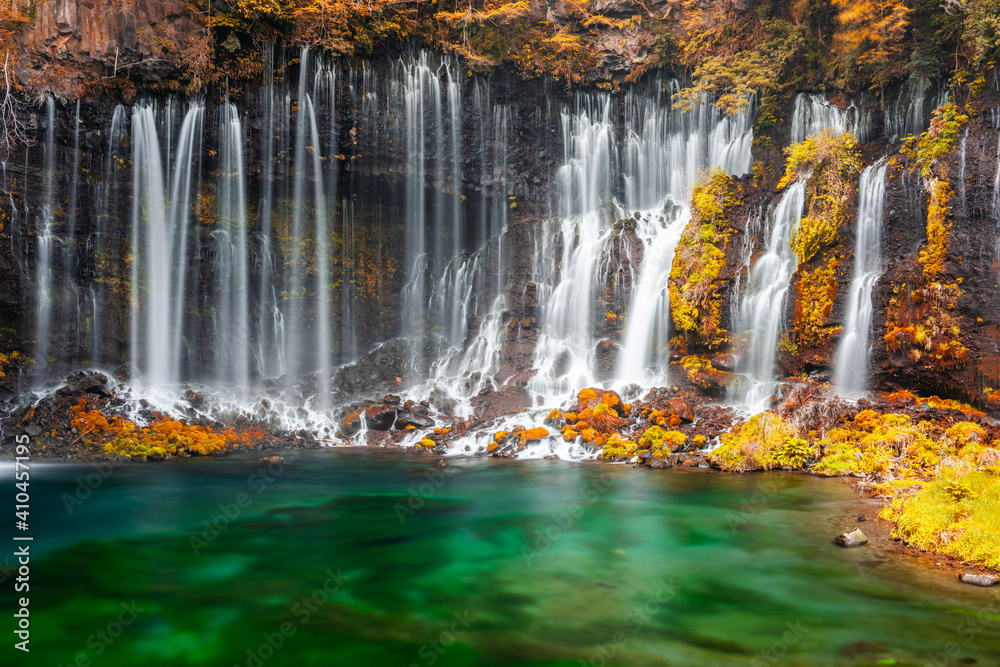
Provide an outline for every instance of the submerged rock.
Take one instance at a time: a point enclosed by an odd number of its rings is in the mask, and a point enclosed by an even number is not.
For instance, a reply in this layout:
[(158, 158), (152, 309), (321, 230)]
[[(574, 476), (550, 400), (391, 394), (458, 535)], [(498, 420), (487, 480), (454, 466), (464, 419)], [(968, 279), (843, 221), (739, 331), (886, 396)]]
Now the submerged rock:
[(852, 530), (841, 534), (835, 539), (835, 543), (844, 547), (849, 547), (862, 546), (868, 542), (867, 538), (860, 529), (856, 528)]
[(258, 464), (268, 465), (279, 464), (284, 464), (284, 459), (280, 456), (265, 456), (267, 457), (262, 457), (255, 462)]
[(991, 587), (1000, 584), (1000, 577), (992, 574), (970, 573), (963, 573), (959, 575), (959, 580), (968, 584), (984, 587)]

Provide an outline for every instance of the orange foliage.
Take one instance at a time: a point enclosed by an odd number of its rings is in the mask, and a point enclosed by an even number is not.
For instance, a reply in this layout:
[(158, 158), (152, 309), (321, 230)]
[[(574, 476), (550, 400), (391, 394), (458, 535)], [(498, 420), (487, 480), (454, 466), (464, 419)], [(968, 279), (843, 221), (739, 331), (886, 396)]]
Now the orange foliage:
[(100, 447), (105, 453), (128, 457), (135, 455), (161, 457), (170, 454), (208, 455), (216, 451), (228, 449), (244, 444), (251, 444), (263, 436), (264, 432), (253, 430), (238, 434), (231, 428), (218, 431), (177, 421), (158, 413), (148, 426), (139, 427), (133, 422), (114, 416), (106, 416), (98, 410), (87, 411), (85, 400), (81, 399), (78, 405), (71, 408), (71, 426), (78, 430), (87, 447)]

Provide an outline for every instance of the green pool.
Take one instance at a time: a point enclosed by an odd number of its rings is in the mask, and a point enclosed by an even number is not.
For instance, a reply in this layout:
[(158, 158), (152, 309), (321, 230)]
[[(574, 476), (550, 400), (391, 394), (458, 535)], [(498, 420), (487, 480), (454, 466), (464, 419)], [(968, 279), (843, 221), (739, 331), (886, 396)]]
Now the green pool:
[[(286, 465), (267, 468), (238, 457), (121, 466), (101, 472), (91, 465), (34, 464), (32, 471), (31, 654), (12, 650), (13, 595), (2, 596), (7, 640), (2, 664), (126, 666), (537, 665), (1000, 665), (1000, 591), (966, 586), (907, 557), (870, 546), (845, 551), (830, 544), (834, 535), (854, 525), (860, 501), (844, 482), (781, 474), (733, 476), (702, 470), (649, 471), (597, 463), (450, 459), (444, 472), (431, 468), (434, 458), (359, 450), (327, 450), (286, 455)], [(11, 592), (14, 572), (8, 567), (3, 588)], [(12, 490), (13, 469), (2, 469)]]

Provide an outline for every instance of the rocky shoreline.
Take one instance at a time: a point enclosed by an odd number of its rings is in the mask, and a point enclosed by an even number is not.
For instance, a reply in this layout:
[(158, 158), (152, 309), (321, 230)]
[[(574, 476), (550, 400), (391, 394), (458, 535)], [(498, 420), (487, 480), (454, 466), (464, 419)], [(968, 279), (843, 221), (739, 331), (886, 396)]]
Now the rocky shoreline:
[[(834, 476), (828, 467), (838, 445), (830, 436), (869, 422), (903, 426), (905, 430), (878, 437), (898, 440), (897, 459), (904, 460), (916, 428), (953, 447), (930, 467), (912, 466), (880, 475), (863, 468), (833, 469), (836, 474), (850, 478), (870, 509), (859, 513), (872, 520), (857, 524), (876, 548), (906, 553), (937, 567), (984, 575), (997, 572), (981, 559), (967, 559), (932, 548), (918, 532), (908, 536), (898, 521), (886, 520), (900, 498), (915, 498), (920, 488), (937, 483), (949, 468), (962, 465), (959, 451), (979, 451), (981, 475), (996, 473), (989, 444), (1000, 440), (1000, 422), (967, 405), (939, 399), (923, 399), (908, 393), (878, 394), (854, 402), (835, 397), (826, 383), (808, 379), (789, 380), (769, 410), (750, 419), (706, 393), (705, 380), (697, 374), (676, 373), (678, 384), (644, 392), (634, 385), (619, 393), (596, 388), (582, 389), (575, 404), (552, 410), (538, 426), (495, 430), (504, 417), (528, 411), (522, 387), (513, 382), (473, 397), (474, 415), (465, 419), (454, 416), (454, 399), (411, 401), (390, 393), (379, 400), (356, 401), (340, 409), (339, 427), (333, 439), (321, 438), (306, 430), (284, 430), (262, 413), (259, 418), (209, 416), (203, 411), (205, 396), (189, 391), (184, 398), (191, 406), (189, 418), (173, 419), (140, 400), (138, 410), (116, 395), (111, 378), (97, 372), (78, 372), (66, 377), (57, 390), (7, 414), (0, 459), (12, 457), (15, 430), (29, 435), (33, 458), (57, 461), (147, 461), (247, 453), (271, 454), (336, 445), (396, 450), (435, 460), (435, 466), (444, 467), (443, 454), (455, 452), (460, 438), (473, 443), (458, 453), (477, 457), (518, 458), (528, 446), (552, 439), (580, 443), (594, 458), (652, 469), (679, 467), (741, 472), (776, 469)], [(732, 450), (742, 451), (749, 436), (753, 453), (741, 465), (733, 465)], [(975, 493), (965, 488), (949, 487), (956, 503), (975, 498)], [(864, 435), (868, 440), (883, 432), (870, 425)], [(942, 434), (965, 433), (960, 443)], [(877, 501), (881, 517), (869, 517)], [(761, 424), (770, 425), (771, 432), (754, 431)], [(782, 440), (776, 445), (767, 440), (775, 434)], [(896, 481), (906, 480), (907, 487), (895, 488)]]

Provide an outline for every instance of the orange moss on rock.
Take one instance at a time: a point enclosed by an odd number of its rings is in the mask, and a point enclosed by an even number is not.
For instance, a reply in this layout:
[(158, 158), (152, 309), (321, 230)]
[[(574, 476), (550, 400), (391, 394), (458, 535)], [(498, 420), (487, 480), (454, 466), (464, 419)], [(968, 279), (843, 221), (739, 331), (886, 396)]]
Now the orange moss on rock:
[(815, 268), (800, 270), (794, 314), (794, 328), (796, 335), (797, 345), (806, 348), (822, 346), (833, 336), (840, 331), (841, 327), (830, 328), (827, 324), (838, 289), (836, 270), (840, 264), (836, 257), (830, 255), (825, 264), (820, 263)]
[(161, 458), (166, 455), (190, 454), (202, 456), (252, 443), (266, 435), (262, 430), (248, 430), (238, 434), (233, 428), (214, 430), (203, 426), (191, 425), (157, 414), (149, 425), (140, 428), (133, 422), (114, 416), (107, 416), (97, 410), (86, 410), (85, 400), (81, 399), (78, 405), (71, 408), (71, 424), (85, 439), (84, 444), (91, 448), (99, 448), (106, 454), (128, 458), (135, 456)]

